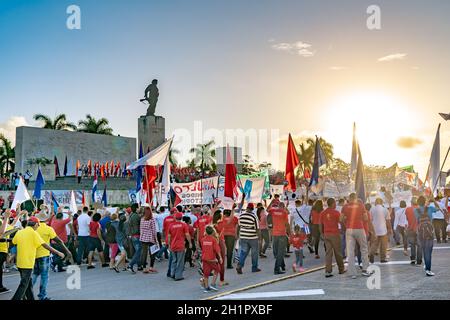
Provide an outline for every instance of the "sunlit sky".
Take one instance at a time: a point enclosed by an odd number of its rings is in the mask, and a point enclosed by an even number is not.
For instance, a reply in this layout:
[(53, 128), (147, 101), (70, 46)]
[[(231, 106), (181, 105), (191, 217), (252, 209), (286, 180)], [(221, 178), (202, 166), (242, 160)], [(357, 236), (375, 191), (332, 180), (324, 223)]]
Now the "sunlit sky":
[[(267, 158), (251, 153), (254, 160), (271, 162), (283, 170), (287, 134), (291, 131), (296, 141), (318, 134), (335, 145), (335, 155), (349, 162), (353, 120), (357, 125), (357, 133), (365, 163), (384, 165), (414, 165), (421, 175), (425, 174), (436, 129), (441, 121), (441, 155), (443, 159), (450, 141), (450, 122), (445, 123), (436, 113), (450, 111), (449, 95), (450, 81), (450, 1), (299, 1), (230, 0), (224, 1), (156, 1), (120, 0), (32, 1), (0, 1), (0, 129), (14, 140), (14, 126), (24, 124), (35, 125), (32, 115), (37, 112), (52, 115), (64, 113), (75, 123), (89, 112), (95, 117), (107, 117), (116, 135), (137, 137), (137, 119), (147, 109), (139, 101), (147, 84), (154, 78), (159, 79), (160, 98), (156, 114), (166, 117), (166, 136), (183, 128), (194, 134), (194, 121), (202, 121), (203, 129), (279, 129), (279, 140), (268, 142), (281, 148), (278, 154)], [(66, 25), (66, 7), (75, 3), (81, 7), (81, 30), (67, 30)], [(366, 27), (367, 7), (375, 2), (381, 7), (381, 30), (370, 30)], [(178, 144), (179, 149), (186, 151), (189, 146)]]

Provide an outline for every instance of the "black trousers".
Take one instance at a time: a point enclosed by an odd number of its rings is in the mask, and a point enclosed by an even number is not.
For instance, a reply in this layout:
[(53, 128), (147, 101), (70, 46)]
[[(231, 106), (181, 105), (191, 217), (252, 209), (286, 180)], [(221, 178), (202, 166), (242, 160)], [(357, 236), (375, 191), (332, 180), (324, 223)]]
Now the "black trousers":
[(275, 256), (275, 262), (274, 271), (277, 272), (281, 270), (279, 269), (285, 269), (285, 265), (284, 258), (286, 251), (287, 244), (287, 240), (286, 236), (282, 235), (284, 236), (273, 236), (273, 252)]
[(318, 255), (318, 252), (320, 240), (320, 229), (318, 224), (311, 224), (311, 232), (315, 255)]
[(24, 300), (24, 298), (27, 300), (35, 300), (32, 288), (32, 273), (33, 269), (23, 269), (19, 268), (20, 275), (21, 279), (18, 287), (12, 299), (13, 300)]
[(1, 252), (0, 253), (0, 288), (4, 287), (3, 286), (2, 278), (3, 276), (3, 268), (4, 264), (6, 261), (7, 257), (7, 253)]
[(227, 257), (226, 262), (227, 268), (232, 268), (232, 262), (234, 249), (235, 245), (236, 237), (234, 236), (225, 235), (224, 237), (225, 239), (226, 251), (226, 255)]

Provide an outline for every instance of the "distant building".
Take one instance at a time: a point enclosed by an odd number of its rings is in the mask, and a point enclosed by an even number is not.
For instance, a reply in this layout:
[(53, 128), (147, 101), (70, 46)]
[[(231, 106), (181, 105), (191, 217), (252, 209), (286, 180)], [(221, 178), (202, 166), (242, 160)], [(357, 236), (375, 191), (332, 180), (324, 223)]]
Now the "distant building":
[[(226, 154), (226, 147), (218, 147), (220, 148), (216, 148), (216, 156), (217, 172), (223, 175), (225, 174)], [(236, 166), (238, 173), (242, 171), (243, 165), (243, 163), (242, 148), (238, 147), (230, 147), (230, 150), (231, 156)]]

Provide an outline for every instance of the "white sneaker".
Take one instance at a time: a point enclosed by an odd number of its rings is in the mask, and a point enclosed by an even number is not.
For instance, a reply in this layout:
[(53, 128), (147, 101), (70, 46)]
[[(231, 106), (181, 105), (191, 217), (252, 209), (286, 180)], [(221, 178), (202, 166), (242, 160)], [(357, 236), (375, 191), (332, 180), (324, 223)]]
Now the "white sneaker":
[(434, 276), (435, 274), (431, 271), (426, 271), (426, 275), (429, 276)]

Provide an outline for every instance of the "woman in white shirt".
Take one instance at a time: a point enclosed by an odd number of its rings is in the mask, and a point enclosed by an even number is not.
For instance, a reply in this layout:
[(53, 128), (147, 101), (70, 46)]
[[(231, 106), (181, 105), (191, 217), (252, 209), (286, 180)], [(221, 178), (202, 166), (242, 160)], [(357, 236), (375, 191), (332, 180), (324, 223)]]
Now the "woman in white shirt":
[(407, 219), (406, 216), (406, 208), (407, 206), (405, 201), (401, 201), (400, 204), (400, 208), (395, 211), (395, 215), (393, 228), (397, 234), (397, 240), (399, 234), (400, 236), (401, 234), (404, 251), (404, 255), (408, 257), (408, 244), (406, 236)]

